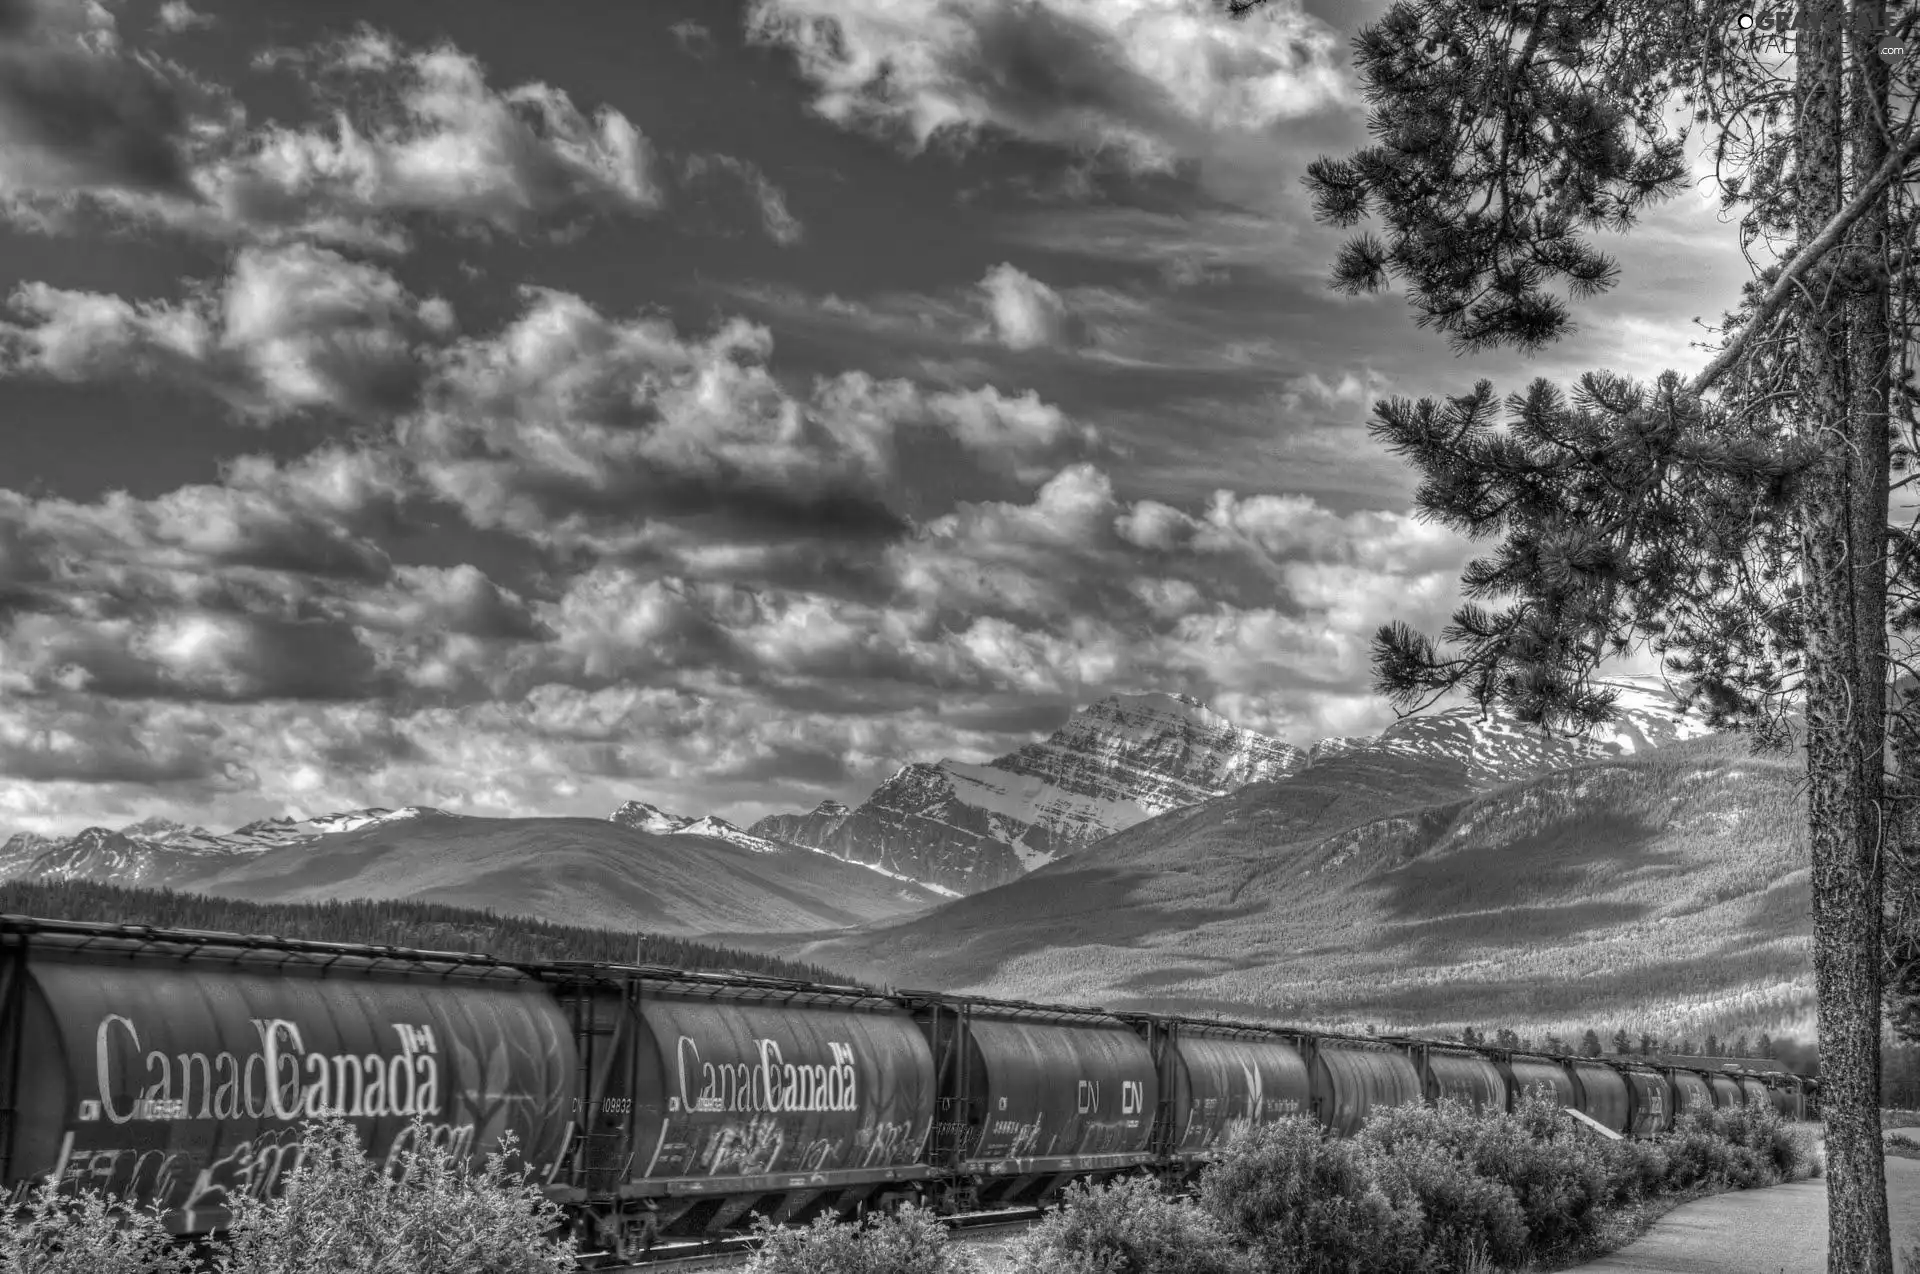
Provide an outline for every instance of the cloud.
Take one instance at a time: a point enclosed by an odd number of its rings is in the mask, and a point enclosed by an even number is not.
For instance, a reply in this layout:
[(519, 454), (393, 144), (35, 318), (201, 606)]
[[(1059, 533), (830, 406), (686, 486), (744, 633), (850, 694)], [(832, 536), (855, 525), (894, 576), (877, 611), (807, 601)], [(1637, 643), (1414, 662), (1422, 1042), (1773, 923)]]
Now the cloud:
[[(47, 232), (71, 228), (82, 203), (124, 219), (220, 238), (275, 242), (293, 238), (393, 253), (409, 246), (408, 218), (424, 214), (471, 233), (569, 235), (593, 217), (651, 215), (665, 200), (652, 144), (624, 114), (607, 106), (587, 114), (562, 90), (537, 81), (496, 90), (478, 60), (447, 43), (410, 49), (370, 27), (308, 48), (272, 50), (255, 58), (255, 69), (293, 68), (327, 117), (321, 124), (249, 126), (235, 99), (160, 58), (120, 52), (110, 13), (98, 5), (45, 1), (25, 40), (0, 44), (0, 189), (14, 223)], [(162, 9), (167, 29), (190, 9)], [(96, 14), (76, 32), (72, 13)], [(43, 15), (67, 14), (64, 28)]]
[(193, 9), (187, 0), (164, 0), (156, 14), (156, 26), (169, 33), (177, 34), (190, 29), (213, 26), (216, 21), (212, 16)]
[(355, 242), (378, 242), (392, 233), (389, 219), (411, 212), (427, 213), (475, 229), (521, 234), (547, 218), (652, 212), (663, 202), (652, 145), (623, 113), (606, 106), (588, 116), (562, 90), (537, 82), (495, 91), (479, 61), (449, 44), (411, 51), (365, 26), (350, 37), (307, 50), (279, 51), (262, 58), (262, 65), (296, 66), (334, 113), (331, 130), (269, 126), (255, 131), (230, 155), (204, 169), (199, 179), (228, 220)]
[(804, 237), (804, 227), (790, 212), (783, 192), (753, 163), (723, 154), (695, 154), (684, 161), (683, 170), (689, 182), (713, 184), (714, 175), (723, 173), (733, 178), (752, 200), (766, 234), (781, 246), (792, 246)]
[(420, 383), (422, 349), (450, 335), (454, 316), (444, 300), (415, 298), (391, 275), (372, 265), (349, 260), (328, 249), (295, 244), (272, 248), (243, 248), (221, 286), (201, 288), (181, 302), (130, 302), (118, 296), (56, 288), (40, 282), (21, 284), (8, 301), (24, 323), (0, 323), (0, 373), (43, 375), (70, 381), (147, 375), (194, 384), (222, 398), (241, 416), (262, 423), (319, 407), (359, 416), (384, 416), (411, 404)]
[(450, 348), (437, 365), (428, 408), (402, 422), (402, 438), (429, 485), (480, 525), (545, 536), (632, 525), (650, 518), (704, 518), (736, 533), (781, 538), (804, 530), (857, 537), (896, 534), (904, 524), (887, 506), (884, 478), (890, 467), (889, 444), (880, 423), (810, 414), (785, 394), (763, 365), (772, 343), (767, 330), (731, 320), (706, 340), (682, 341), (665, 319), (611, 319), (570, 293), (525, 288), (526, 312), (493, 337), (465, 340)]
[(19, 784), (0, 783), (0, 808), (16, 815), (31, 812), (53, 815), (56, 802), (20, 799), (55, 784), (88, 788), (110, 784), (149, 786), (194, 783), (223, 788), (243, 779), (244, 771), (237, 761), (208, 750), (206, 722), (175, 704), (159, 712), (103, 702), (90, 696), (67, 694), (54, 699), (14, 701), (0, 717), (0, 777), (25, 781)]
[(801, 76), (815, 90), (814, 111), (839, 125), (897, 131), (920, 149), (939, 136), (964, 140), (989, 127), (1025, 140), (1076, 150), (1105, 152), (1137, 170), (1158, 170), (1211, 153), (1223, 138), (1268, 133), (1274, 126), (1350, 102), (1336, 33), (1293, 3), (1268, 4), (1236, 22), (1211, 0), (997, 0), (964, 6), (945, 0), (753, 0), (747, 19), (749, 38), (791, 51)]
[(715, 48), (715, 41), (711, 30), (699, 22), (689, 19), (674, 23), (668, 28), (682, 51), (697, 59), (704, 60), (712, 54)]
[(990, 338), (1012, 350), (1070, 347), (1086, 341), (1086, 326), (1072, 314), (1057, 291), (1005, 262), (990, 268), (978, 285), (986, 297)]
[(97, 190), (191, 201), (197, 197), (191, 178), (191, 114), (200, 94), (191, 77), (160, 59), (124, 52), (111, 11), (92, 0), (12, 0), (0, 16), (0, 205), (13, 206), (24, 196), (39, 193), (58, 199), (80, 191)]

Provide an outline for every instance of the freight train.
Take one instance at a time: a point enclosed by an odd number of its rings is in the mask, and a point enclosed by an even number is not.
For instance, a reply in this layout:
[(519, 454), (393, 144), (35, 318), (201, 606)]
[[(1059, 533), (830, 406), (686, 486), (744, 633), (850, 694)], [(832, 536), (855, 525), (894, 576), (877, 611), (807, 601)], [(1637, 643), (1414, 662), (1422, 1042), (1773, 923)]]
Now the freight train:
[(1614, 1135), (1653, 1136), (1684, 1111), (1766, 1100), (1788, 1118), (1809, 1117), (1813, 1084), (1782, 1073), (1728, 1075), (1615, 1060), (1542, 1056), (1404, 1038), (1360, 1038), (1161, 1014), (1132, 1013), (604, 963), (507, 961), (476, 955), (0, 915), (0, 1186), (17, 1207), (42, 1179), (159, 1205), (171, 1230), (186, 1236), (221, 1230), (237, 1195), (267, 1196), (297, 1159), (305, 1120), (343, 1115), (387, 1169), (417, 1135), (476, 1159), (508, 1138), (586, 1249), (624, 1259), (667, 1235), (707, 1235), (743, 1226), (755, 1212), (786, 1223), (915, 1201), (949, 1212), (1047, 1201), (1070, 1181), (1146, 1170), (1177, 1181), (1196, 1177), (1237, 1127), (1309, 1114), (1338, 1135), (1353, 1135), (1374, 1111), (1412, 1100), (1453, 1096), (1482, 1110), (1506, 1111), (1529, 1085), (1544, 1084), (1584, 1120)]

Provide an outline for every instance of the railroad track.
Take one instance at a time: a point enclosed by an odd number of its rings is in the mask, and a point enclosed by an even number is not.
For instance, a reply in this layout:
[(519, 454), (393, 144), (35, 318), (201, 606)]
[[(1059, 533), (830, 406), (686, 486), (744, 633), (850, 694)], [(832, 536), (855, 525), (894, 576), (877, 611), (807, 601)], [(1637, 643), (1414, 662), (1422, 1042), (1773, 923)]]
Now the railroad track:
[[(628, 1274), (635, 1271), (655, 1272), (718, 1268), (743, 1264), (759, 1243), (751, 1236), (731, 1236), (726, 1238), (670, 1243), (659, 1247), (642, 1259), (625, 1263), (591, 1266), (593, 1274)], [(1044, 1216), (1044, 1210), (1032, 1207), (1007, 1209), (942, 1218), (949, 1230), (985, 1236), (997, 1229), (1028, 1225)]]

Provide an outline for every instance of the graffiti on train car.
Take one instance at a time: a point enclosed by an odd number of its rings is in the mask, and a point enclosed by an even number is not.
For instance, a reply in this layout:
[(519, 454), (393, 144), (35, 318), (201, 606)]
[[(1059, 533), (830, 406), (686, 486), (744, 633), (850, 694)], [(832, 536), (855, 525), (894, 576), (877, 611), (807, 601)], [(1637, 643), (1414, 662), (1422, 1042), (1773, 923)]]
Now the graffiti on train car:
[[(125, 1147), (74, 1148), (74, 1132), (67, 1132), (59, 1156), (57, 1183), (61, 1193), (100, 1193), (117, 1200), (149, 1200), (186, 1214), (190, 1229), (197, 1213), (230, 1205), (238, 1197), (266, 1199), (300, 1162), (305, 1148), (305, 1125), (292, 1125), (263, 1131), (208, 1163), (196, 1151)], [(472, 1157), (477, 1128), (471, 1124), (422, 1122), (401, 1128), (381, 1154), (375, 1151), (382, 1174), (396, 1179), (402, 1174), (406, 1152), (433, 1146), (444, 1149), (457, 1160)], [(15, 1183), (8, 1197), (9, 1206), (21, 1207), (42, 1178), (27, 1178)]]
[(240, 1058), (233, 1053), (145, 1051), (145, 1088), (122, 1106), (116, 1095), (131, 1087), (114, 1062), (124, 1051), (115, 1042), (130, 1044), (136, 1055), (144, 1049), (137, 1024), (129, 1017), (110, 1013), (96, 1029), (96, 1075), (99, 1097), (81, 1101), (77, 1119), (124, 1124), (133, 1121), (271, 1119), (284, 1121), (338, 1115), (356, 1119), (438, 1114), (441, 1090), (440, 1059), (432, 1025), (393, 1023), (398, 1051), (386, 1055), (308, 1052), (299, 1025), (287, 1019), (249, 1019), (259, 1037), (259, 1048)]
[(757, 1061), (703, 1062), (696, 1040), (681, 1034), (676, 1049), (678, 1090), (668, 1109), (698, 1113), (776, 1113), (850, 1112), (857, 1108), (858, 1089), (852, 1045), (841, 1042), (829, 1042), (830, 1062), (788, 1062), (777, 1041), (756, 1038)]
[(914, 1121), (880, 1121), (861, 1128), (855, 1137), (855, 1147), (860, 1156), (858, 1167), (882, 1166), (912, 1162), (919, 1159), (925, 1135), (916, 1136)]

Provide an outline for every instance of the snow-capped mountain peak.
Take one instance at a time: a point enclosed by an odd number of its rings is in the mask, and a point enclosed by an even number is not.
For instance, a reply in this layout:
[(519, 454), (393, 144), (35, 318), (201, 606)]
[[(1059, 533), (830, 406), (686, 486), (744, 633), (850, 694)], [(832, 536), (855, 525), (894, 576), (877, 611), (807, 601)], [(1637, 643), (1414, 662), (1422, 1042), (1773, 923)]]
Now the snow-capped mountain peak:
[(630, 800), (625, 802), (609, 817), (611, 821), (645, 832), (656, 834), (675, 834), (694, 820), (688, 818), (672, 815), (649, 803)]

